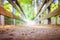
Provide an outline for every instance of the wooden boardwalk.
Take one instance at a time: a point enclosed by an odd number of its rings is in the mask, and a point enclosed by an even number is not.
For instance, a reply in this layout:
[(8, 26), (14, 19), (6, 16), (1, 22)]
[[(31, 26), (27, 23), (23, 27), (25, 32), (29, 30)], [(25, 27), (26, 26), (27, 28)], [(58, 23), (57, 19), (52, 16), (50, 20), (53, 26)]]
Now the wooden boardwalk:
[(36, 26), (37, 25), (33, 26), (35, 25), (31, 26), (27, 25), (29, 26), (22, 25), (24, 26), (20, 25), (16, 26), (16, 27), (12, 25), (9, 26), (9, 25), (5, 26), (0, 26), (0, 40), (60, 40), (60, 25), (38, 25)]

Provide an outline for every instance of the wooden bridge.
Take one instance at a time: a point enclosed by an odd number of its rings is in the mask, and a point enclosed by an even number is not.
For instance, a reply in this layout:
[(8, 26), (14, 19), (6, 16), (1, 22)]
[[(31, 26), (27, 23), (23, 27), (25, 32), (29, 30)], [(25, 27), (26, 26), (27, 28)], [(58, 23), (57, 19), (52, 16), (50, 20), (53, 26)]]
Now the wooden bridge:
[[(42, 4), (41, 3), (39, 3), (39, 0), (32, 0), (32, 2), (34, 2), (35, 3), (34, 9), (36, 7), (38, 8), (36, 9), (37, 11), (33, 10), (35, 12), (33, 13), (35, 15), (32, 21), (31, 21), (32, 22), (34, 21), (35, 22), (35, 24), (32, 23), (28, 24), (30, 21), (29, 20), (27, 21), (27, 17), (26, 17), (27, 15), (25, 14), (24, 9), (21, 7), (21, 4), (19, 3), (19, 1), (15, 0), (14, 2), (13, 0), (5, 0), (8, 1), (11, 4), (13, 8), (18, 11), (21, 17), (18, 16), (16, 16), (16, 14), (14, 14), (14, 12), (11, 12), (7, 10), (4, 8), (4, 5), (3, 2), (4, 2), (4, 0), (0, 0), (0, 40), (60, 40), (60, 0), (57, 0), (58, 3), (56, 3), (56, 1), (53, 0), (43, 0), (42, 1), (40, 0), (40, 2), (42, 2)], [(5, 18), (4, 17), (8, 17), (8, 18), (11, 18), (13, 20), (11, 25), (8, 25), (8, 23), (7, 23), (7, 25), (5, 25)], [(22, 22), (24, 22), (22, 24), (16, 24), (16, 21), (15, 20), (18, 20)], [(57, 4), (57, 5), (54, 5), (54, 7), (53, 8), (55, 8), (52, 12), (51, 8), (53, 4)], [(51, 19), (52, 19), (52, 17), (55, 17), (56, 19), (52, 21)], [(34, 13), (36, 12), (36, 15)], [(54, 22), (56, 23), (54, 24)], [(36, 6), (36, 5), (38, 5)], [(46, 12), (46, 11), (48, 11)], [(42, 21), (44, 21), (42, 22)], [(49, 21), (47, 22), (47, 21)], [(13, 24), (15, 24), (13, 25)], [(55, 7), (56, 7), (56, 8)], [(45, 12), (44, 12), (45, 11)], [(8, 20), (8, 19), (7, 19)], [(59, 19), (59, 20), (58, 20)], [(8, 21), (7, 21), (8, 22)], [(59, 22), (59, 23), (58, 22)], [(32, 24), (32, 25), (31, 25)]]

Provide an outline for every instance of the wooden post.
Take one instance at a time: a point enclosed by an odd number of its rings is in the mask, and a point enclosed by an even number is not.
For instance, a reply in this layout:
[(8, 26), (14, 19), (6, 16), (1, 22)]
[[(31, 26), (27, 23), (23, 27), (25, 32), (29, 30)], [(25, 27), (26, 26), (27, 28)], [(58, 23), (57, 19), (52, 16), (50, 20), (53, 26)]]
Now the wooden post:
[[(16, 20), (14, 18), (13, 20), (13, 25), (17, 24), (16, 23)], [(15, 8), (13, 8), (13, 13), (15, 16)]]
[[(60, 14), (58, 17), (58, 24), (60, 24)], [(58, 6), (60, 9), (60, 0), (58, 0)]]
[[(0, 15), (0, 25), (4, 25), (4, 16), (2, 15)], [(4, 0), (0, 0), (0, 5), (3, 6), (4, 4)]]
[[(48, 24), (51, 24), (51, 18), (48, 18)], [(48, 14), (50, 11), (50, 5), (48, 8)]]

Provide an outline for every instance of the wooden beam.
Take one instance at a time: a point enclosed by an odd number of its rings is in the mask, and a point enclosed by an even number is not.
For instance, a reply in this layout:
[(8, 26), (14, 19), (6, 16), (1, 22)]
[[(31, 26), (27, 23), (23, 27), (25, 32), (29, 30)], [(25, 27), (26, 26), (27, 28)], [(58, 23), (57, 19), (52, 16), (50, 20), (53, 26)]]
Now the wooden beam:
[(25, 17), (25, 14), (23, 10), (19, 4), (19, 2), (14, 3), (13, 0), (7, 0), (13, 7), (21, 13), (21, 15)]
[(21, 3), (17, 1), (16, 4), (19, 6), (20, 10), (20, 11), (22, 14), (23, 15), (26, 17), (24, 12), (20, 4)]
[(43, 7), (40, 12), (39, 14), (38, 12), (38, 14), (35, 18), (34, 20), (40, 16), (38, 15), (41, 15), (50, 5), (53, 1), (54, 0), (49, 0)]
[(18, 20), (22, 20), (20, 18), (14, 15), (1, 6), (0, 7), (0, 15), (9, 16), (7, 17), (13, 18)]
[(39, 14), (46, 0), (45, 0), (42, 2), (43, 3), (39, 5), (37, 15), (36, 16)]
[(51, 18), (53, 16), (59, 15), (60, 13), (60, 8), (55, 9), (53, 12), (51, 12), (40, 19), (40, 21), (44, 20), (45, 19)]

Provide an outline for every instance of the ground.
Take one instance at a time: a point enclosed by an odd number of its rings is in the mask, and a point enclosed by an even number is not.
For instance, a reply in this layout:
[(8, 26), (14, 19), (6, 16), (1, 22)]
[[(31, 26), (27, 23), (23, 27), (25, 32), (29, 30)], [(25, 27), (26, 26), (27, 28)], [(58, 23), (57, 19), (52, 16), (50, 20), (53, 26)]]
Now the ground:
[(17, 26), (11, 25), (10, 26), (8, 25), (4, 26), (0, 26), (0, 40), (60, 40), (60, 25), (15, 25)]

